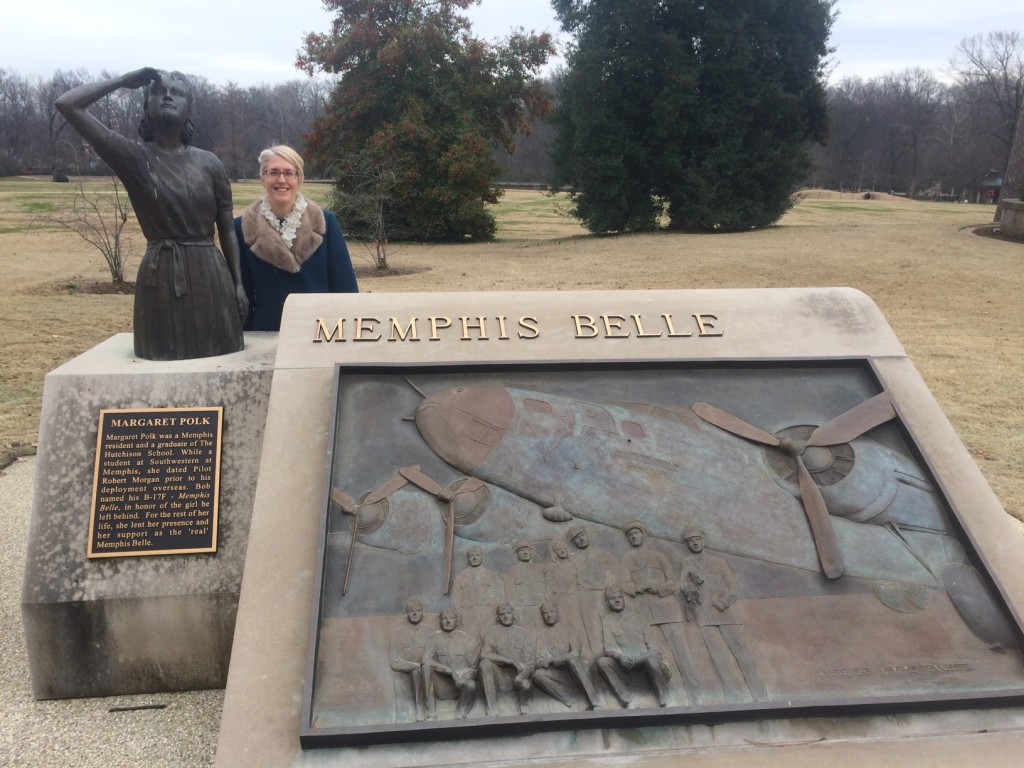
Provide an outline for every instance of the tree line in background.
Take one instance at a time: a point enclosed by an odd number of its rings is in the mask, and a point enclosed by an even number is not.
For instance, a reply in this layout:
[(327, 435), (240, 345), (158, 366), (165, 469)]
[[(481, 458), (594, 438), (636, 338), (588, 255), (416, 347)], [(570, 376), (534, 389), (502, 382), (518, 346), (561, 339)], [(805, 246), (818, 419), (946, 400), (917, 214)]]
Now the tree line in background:
[[(998, 194), (995, 182), (1004, 175), (1024, 105), (1024, 43), (1019, 33), (1002, 31), (963, 39), (950, 62), (951, 81), (941, 82), (932, 71), (915, 68), (873, 79), (845, 78), (829, 89), (830, 141), (815, 150), (816, 168), (810, 183), (837, 189), (897, 191), (907, 196), (985, 201), (985, 193)], [(1015, 196), (1017, 190), (1007, 189), (1007, 196)]]
[[(826, 88), (830, 132), (824, 144), (812, 144), (813, 171), (802, 181), (808, 186), (839, 190), (882, 191), (927, 198), (985, 201), (985, 193), (998, 190), (988, 183), (1003, 177), (1024, 112), (1024, 40), (1018, 32), (1004, 31), (963, 39), (951, 61), (952, 80), (944, 81), (931, 71), (915, 68), (870, 79), (848, 77)], [(517, 182), (535, 182), (550, 179), (550, 161), (545, 150), (553, 144), (555, 132), (549, 121), (537, 123), (533, 135), (517, 138), (517, 153), (506, 164), (506, 180)], [(1018, 196), (1020, 192), (1009, 173), (1004, 196)]]
[[(218, 154), (231, 178), (252, 178), (258, 175), (257, 156), (262, 149), (274, 143), (286, 143), (301, 149), (314, 118), (321, 113), (332, 86), (326, 79), (301, 77), (279, 84), (241, 87), (231, 82), (219, 87), (201, 76), (189, 75), (194, 94), (193, 119), (197, 127), (194, 145)], [(57, 71), (47, 78), (33, 78), (0, 67), (0, 176), (16, 174), (52, 174), (87, 175), (106, 172), (105, 168), (53, 107), (54, 99), (72, 87), (94, 79), (86, 70)], [(95, 115), (106, 125), (126, 136), (134, 136), (143, 111), (142, 91), (117, 90), (95, 104)], [(111, 75), (103, 70), (100, 80)]]
[[(713, 6), (696, 0), (554, 0), (561, 26), (574, 34), (564, 67), (546, 80), (539, 76), (553, 49), (549, 36), (515, 32), (499, 44), (479, 41), (461, 12), (476, 0), (327, 0), (336, 17), (328, 33), (307, 36), (298, 62), (311, 78), (255, 87), (219, 86), (192, 75), (197, 146), (219, 154), (231, 178), (255, 177), (257, 152), (274, 143), (288, 143), (304, 152), (308, 177), (331, 176), (337, 185), (332, 205), (354, 236), (377, 243), (384, 264), (388, 239), (443, 240), (490, 239), (495, 227), (487, 206), (498, 199), (495, 181), (564, 185), (571, 188), (573, 211), (593, 232), (634, 231), (666, 227), (684, 230), (733, 231), (769, 225), (788, 209), (799, 186), (892, 191), (918, 197), (977, 200), (1006, 169), (1024, 113), (1024, 43), (1015, 31), (965, 38), (951, 59), (951, 80), (917, 68), (869, 80), (848, 78), (826, 88), (827, 38), (835, 17), (834, 0), (726, 0)], [(90, 77), (85, 71), (60, 71), (43, 80), (0, 69), (0, 173), (101, 173), (103, 168), (52, 107), (56, 96)], [(125, 135), (133, 135), (142, 111), (141, 94), (116, 92), (96, 105), (98, 118)]]

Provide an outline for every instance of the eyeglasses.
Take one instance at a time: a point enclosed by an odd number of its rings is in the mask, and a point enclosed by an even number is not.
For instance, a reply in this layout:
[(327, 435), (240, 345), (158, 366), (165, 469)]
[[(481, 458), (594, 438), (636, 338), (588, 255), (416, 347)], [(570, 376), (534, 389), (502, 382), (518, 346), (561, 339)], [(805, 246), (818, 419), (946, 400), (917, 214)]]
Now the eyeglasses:
[(290, 169), (281, 170), (277, 169), (269, 169), (264, 171), (264, 175), (265, 175), (273, 179), (278, 179), (279, 177), (283, 177), (287, 180), (291, 180), (297, 177), (298, 175), (294, 170)]

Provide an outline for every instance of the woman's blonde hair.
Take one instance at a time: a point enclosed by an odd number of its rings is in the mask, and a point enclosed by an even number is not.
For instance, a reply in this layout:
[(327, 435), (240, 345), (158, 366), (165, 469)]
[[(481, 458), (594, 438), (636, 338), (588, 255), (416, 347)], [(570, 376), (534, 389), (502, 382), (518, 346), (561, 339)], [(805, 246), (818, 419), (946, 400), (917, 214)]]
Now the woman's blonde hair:
[(259, 155), (258, 159), (261, 177), (272, 157), (277, 156), (284, 159), (295, 167), (300, 181), (303, 177), (304, 162), (301, 156), (293, 149), (286, 145), (276, 145), (263, 150)]

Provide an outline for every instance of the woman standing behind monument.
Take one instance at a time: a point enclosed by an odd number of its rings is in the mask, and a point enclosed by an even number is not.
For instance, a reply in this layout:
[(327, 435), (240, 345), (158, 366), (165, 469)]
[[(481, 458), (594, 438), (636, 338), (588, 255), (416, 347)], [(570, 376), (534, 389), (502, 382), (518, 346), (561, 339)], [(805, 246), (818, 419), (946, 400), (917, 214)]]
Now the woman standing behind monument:
[(358, 293), (357, 282), (340, 225), (332, 213), (324, 211), (300, 194), (304, 164), (300, 154), (286, 145), (277, 145), (264, 150), (259, 154), (260, 176), (265, 194), (234, 221), (242, 256), (242, 274), (251, 309), (245, 324), (245, 330), (279, 331), (284, 302), (290, 293)]
[[(134, 312), (134, 347), (136, 356), (153, 360), (191, 359), (231, 353), (243, 348), (242, 321), (249, 309), (241, 277), (238, 247), (234, 229), (231, 188), (220, 160), (210, 152), (190, 147), (194, 127), (190, 118), (192, 99), (190, 82), (180, 73), (145, 68), (124, 75), (79, 86), (60, 96), (55, 103), (64, 117), (93, 147), (123, 183), (148, 244), (136, 280)], [(144, 117), (138, 129), (144, 143), (133, 142), (106, 127), (86, 110), (94, 102), (119, 88), (144, 88)], [(215, 225), (222, 253), (217, 250), (213, 240)]]

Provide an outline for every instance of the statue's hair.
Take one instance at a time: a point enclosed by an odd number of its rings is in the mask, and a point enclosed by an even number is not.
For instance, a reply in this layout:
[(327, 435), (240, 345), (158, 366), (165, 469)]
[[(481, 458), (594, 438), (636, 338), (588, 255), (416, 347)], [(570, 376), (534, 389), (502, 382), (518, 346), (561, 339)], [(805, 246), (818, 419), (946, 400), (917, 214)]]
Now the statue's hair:
[[(185, 87), (189, 115), (182, 125), (180, 137), (181, 142), (186, 146), (191, 145), (196, 127), (191, 119), (191, 113), (193, 102), (193, 93), (191, 83), (183, 73), (176, 71), (162, 73), (166, 78), (181, 81)], [(151, 87), (150, 83), (143, 88), (143, 116), (136, 131), (145, 142), (152, 142), (154, 138), (153, 123), (148, 111), (148, 103)]]
[(303, 178), (304, 161), (297, 151), (286, 145), (276, 145), (262, 150), (258, 157), (260, 172), (261, 177), (267, 165), (274, 156), (280, 157), (294, 166), (297, 172), (299, 179)]

